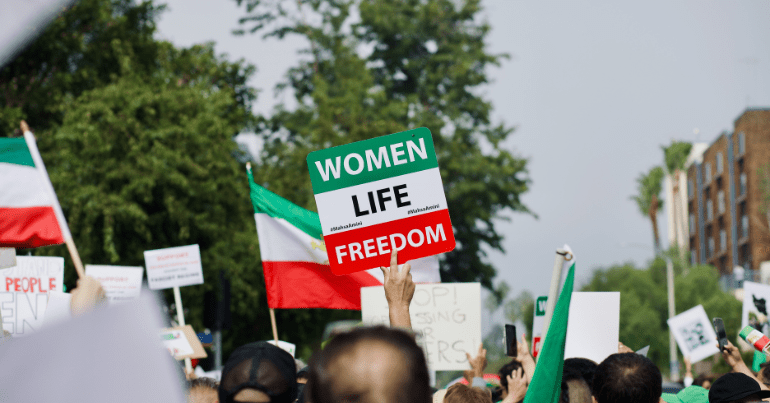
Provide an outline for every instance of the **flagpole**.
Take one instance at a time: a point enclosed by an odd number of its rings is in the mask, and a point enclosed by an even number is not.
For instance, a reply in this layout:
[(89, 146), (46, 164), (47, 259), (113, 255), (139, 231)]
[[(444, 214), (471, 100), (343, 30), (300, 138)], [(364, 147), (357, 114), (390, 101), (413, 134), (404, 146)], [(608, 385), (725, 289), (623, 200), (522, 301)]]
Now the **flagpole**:
[(80, 257), (58, 201), (58, 199), (48, 176), (43, 162), (35, 143), (35, 138), (26, 121), (22, 120), (20, 126), (36, 166), (35, 168), (42, 172), (43, 179), (54, 204), (55, 215), (61, 231), (79, 278), (85, 278), (85, 273), (84, 268)]
[[(269, 308), (269, 312), (270, 316), (272, 331), (275, 344), (277, 347), (279, 339), (278, 336), (276, 320), (275, 316), (275, 312), (273, 308)], [(251, 174), (251, 164), (252, 163), (248, 162), (246, 164), (247, 172)]]
[(557, 249), (552, 273), (552, 277), (547, 301), (542, 334), (541, 345), (544, 345), (545, 341), (558, 297), (561, 280), (563, 264), (566, 259), (566, 257), (569, 253), (565, 250), (560, 248)]

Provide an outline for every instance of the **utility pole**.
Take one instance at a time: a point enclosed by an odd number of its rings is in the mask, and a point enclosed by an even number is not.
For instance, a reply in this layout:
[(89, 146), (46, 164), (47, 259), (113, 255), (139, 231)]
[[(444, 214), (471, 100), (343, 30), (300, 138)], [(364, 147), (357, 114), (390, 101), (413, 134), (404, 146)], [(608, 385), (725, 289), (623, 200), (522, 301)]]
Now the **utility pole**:
[[(676, 315), (675, 310), (674, 279), (674, 275), (673, 264), (671, 258), (667, 256), (664, 256), (667, 267), (667, 283), (668, 305), (668, 318), (670, 319)], [(676, 341), (675, 340), (673, 331), (669, 326), (669, 343), (670, 365), (670, 372), (672, 381), (676, 382), (680, 379), (678, 358)]]

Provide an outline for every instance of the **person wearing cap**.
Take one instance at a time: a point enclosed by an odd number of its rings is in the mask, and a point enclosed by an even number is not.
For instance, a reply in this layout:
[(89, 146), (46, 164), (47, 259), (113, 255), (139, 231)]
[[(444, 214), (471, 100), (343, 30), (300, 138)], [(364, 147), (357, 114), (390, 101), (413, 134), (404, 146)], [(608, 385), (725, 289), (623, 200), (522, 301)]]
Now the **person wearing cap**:
[(770, 390), (763, 390), (758, 382), (754, 379), (743, 373), (734, 372), (726, 374), (714, 381), (708, 393), (708, 401), (711, 403), (750, 403), (763, 401), (763, 399), (770, 397)]
[(222, 371), (221, 379), (218, 392), (220, 403), (231, 403), (235, 402), (244, 403), (291, 403), (295, 401), (297, 395), (296, 366), (293, 357), (287, 352), (267, 342), (255, 342), (237, 348), (228, 359)]

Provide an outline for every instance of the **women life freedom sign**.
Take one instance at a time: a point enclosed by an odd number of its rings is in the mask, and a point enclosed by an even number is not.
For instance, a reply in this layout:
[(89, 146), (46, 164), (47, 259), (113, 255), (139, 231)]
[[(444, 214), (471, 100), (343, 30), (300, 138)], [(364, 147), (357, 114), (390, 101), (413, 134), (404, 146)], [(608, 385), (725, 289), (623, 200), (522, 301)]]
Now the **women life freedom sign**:
[(389, 265), (392, 250), (397, 249), (399, 263), (446, 252), (455, 249), (455, 241), (431, 133), (427, 128), (420, 128), (313, 152), (306, 157), (331, 270), (335, 275), (343, 275), (376, 267)]

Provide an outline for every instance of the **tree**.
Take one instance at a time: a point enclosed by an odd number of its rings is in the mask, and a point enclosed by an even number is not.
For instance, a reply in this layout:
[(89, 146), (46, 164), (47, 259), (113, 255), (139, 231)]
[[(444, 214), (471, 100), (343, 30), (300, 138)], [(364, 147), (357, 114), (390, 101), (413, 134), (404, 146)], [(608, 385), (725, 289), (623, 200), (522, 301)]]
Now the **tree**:
[[(309, 59), (289, 71), (284, 88), (292, 88), (299, 106), (291, 111), (279, 106), (260, 129), (265, 143), (255, 177), (274, 191), (303, 206), (313, 209), (314, 203), (305, 161), (306, 154), (315, 150), (423, 126), (428, 127), (433, 134), (458, 248), (443, 257), (441, 278), (445, 281), (478, 281), (491, 290), (495, 269), (485, 259), (484, 247), (502, 251), (502, 236), (497, 232), (496, 223), (505, 211), (531, 213), (519, 198), (529, 186), (525, 159), (515, 157), (505, 146), (513, 129), (503, 124), (491, 124), (491, 104), (478, 95), (478, 88), (488, 83), (486, 67), (498, 64), (506, 56), (489, 54), (484, 41), (490, 29), (487, 24), (478, 22), (479, 0), (457, 2), (449, 0), (403, 1), (367, 0), (353, 3), (328, 0), (298, 1), (304, 10), (291, 10), (289, 4), (247, 0), (235, 0), (246, 7), (248, 15), (242, 19), (252, 33), (262, 30), (280, 38), (290, 34), (300, 35), (310, 41)], [(307, 20), (321, 22), (314, 27)], [(373, 49), (367, 54), (358, 49)]]
[[(686, 182), (680, 183), (681, 172), (685, 169), (686, 162), (692, 148), (692, 144), (688, 142), (672, 141), (671, 145), (661, 147), (664, 153), (664, 157), (666, 170), (666, 175), (670, 178), (673, 188), (673, 200), (669, 200), (670, 205), (673, 210), (674, 220), (674, 230), (677, 247), (680, 245), (680, 240), (684, 240), (688, 235), (686, 228), (686, 220), (684, 216), (685, 212), (682, 211), (682, 206), (687, 189)], [(687, 248), (680, 248), (678, 256), (681, 259), (686, 259)]]
[[(619, 340), (635, 350), (650, 344), (649, 357), (662, 369), (668, 369), (668, 340), (666, 278), (666, 263), (663, 258), (657, 257), (645, 268), (638, 268), (631, 264), (619, 265), (595, 271), (591, 280), (580, 291), (621, 291), (620, 320)], [(704, 265), (688, 267), (675, 260), (674, 266), (676, 297), (676, 314), (680, 313), (702, 303), (709, 317), (722, 317), (730, 340), (735, 344), (741, 321), (741, 303), (730, 294), (721, 290), (719, 284), (719, 275), (715, 267)], [(719, 365), (713, 370), (717, 373), (730, 371), (721, 360)]]
[(637, 179), (637, 188), (638, 194), (630, 198), (636, 202), (639, 210), (642, 215), (649, 217), (652, 225), (654, 242), (655, 254), (659, 254), (661, 250), (657, 222), (657, 212), (661, 209), (663, 204), (660, 200), (661, 185), (664, 175), (663, 169), (657, 165), (651, 169), (647, 174), (641, 174)]

